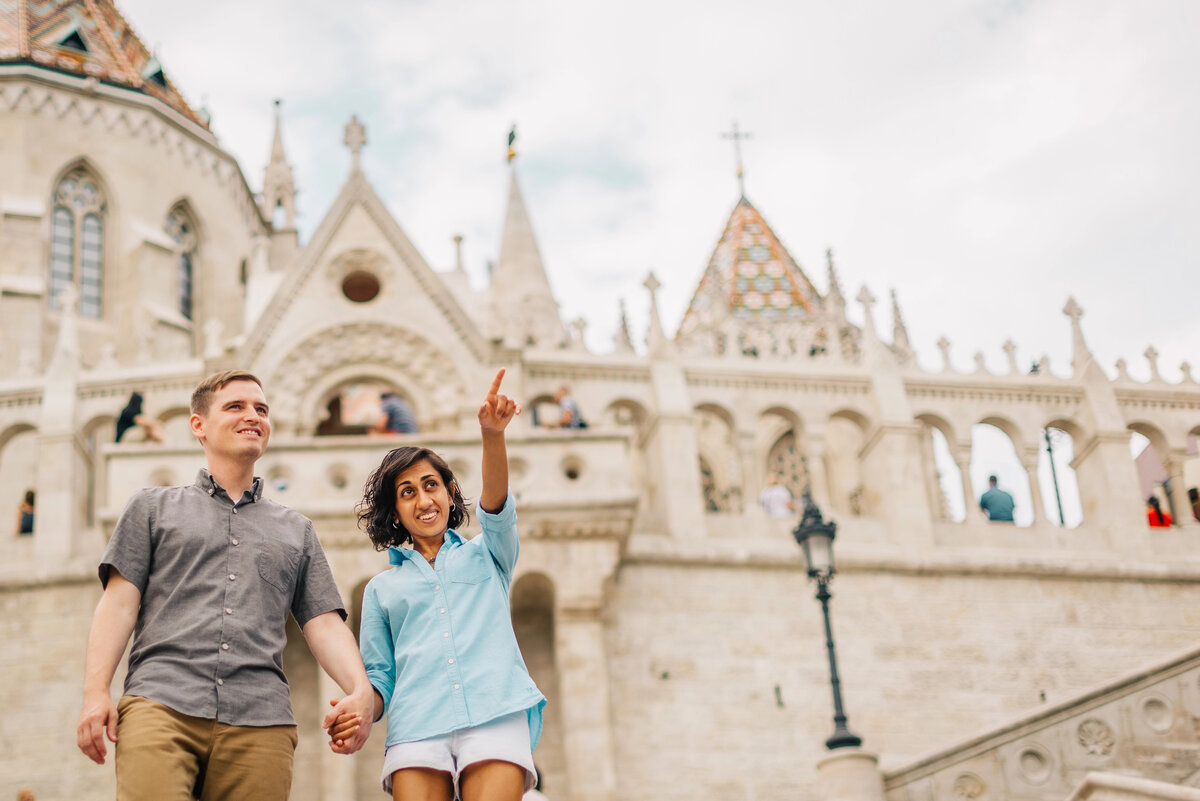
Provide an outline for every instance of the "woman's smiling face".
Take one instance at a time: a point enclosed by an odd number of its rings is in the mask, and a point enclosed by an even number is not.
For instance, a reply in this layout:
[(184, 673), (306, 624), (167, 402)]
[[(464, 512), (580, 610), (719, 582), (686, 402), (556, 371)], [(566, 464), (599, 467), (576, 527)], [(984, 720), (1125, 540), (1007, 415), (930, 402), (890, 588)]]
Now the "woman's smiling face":
[(397, 476), (395, 505), (399, 524), (413, 537), (414, 543), (419, 539), (441, 539), (448, 527), (451, 494), (440, 473), (428, 459), (421, 459)]

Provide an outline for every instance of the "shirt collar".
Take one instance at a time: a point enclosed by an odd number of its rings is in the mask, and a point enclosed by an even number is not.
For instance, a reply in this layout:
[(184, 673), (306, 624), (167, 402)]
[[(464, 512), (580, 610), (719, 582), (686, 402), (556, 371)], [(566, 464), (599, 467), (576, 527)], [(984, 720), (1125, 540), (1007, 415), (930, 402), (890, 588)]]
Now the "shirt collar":
[[(393, 565), (399, 565), (406, 561), (416, 558), (419, 554), (415, 549), (408, 547), (401, 547), (389, 546), (388, 551), (389, 563)], [(461, 545), (466, 540), (458, 532), (453, 529), (448, 529), (444, 538), (444, 543), (451, 542), (457, 545)]]
[[(212, 476), (206, 468), (200, 468), (194, 485), (210, 496), (220, 492), (229, 497), (226, 491)], [(262, 477), (256, 476), (249, 491), (252, 496), (252, 501), (256, 502), (261, 499), (264, 485)]]

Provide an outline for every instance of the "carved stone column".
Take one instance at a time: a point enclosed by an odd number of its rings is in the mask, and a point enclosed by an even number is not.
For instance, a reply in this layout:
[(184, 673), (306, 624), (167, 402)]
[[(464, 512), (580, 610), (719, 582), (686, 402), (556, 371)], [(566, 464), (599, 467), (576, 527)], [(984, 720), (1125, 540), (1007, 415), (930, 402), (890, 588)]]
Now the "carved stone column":
[(973, 513), (978, 514), (978, 500), (975, 498), (970, 476), (971, 445), (968, 441), (965, 445), (960, 444), (953, 458), (959, 470), (965, 506), (965, 519), (969, 519)]
[(832, 510), (831, 494), (826, 459), (826, 440), (823, 430), (811, 429), (805, 432), (803, 449), (812, 495), (819, 507)]
[(1169, 478), (1171, 491), (1170, 496), (1172, 517), (1174, 526), (1181, 527), (1193, 520), (1190, 501), (1187, 496), (1187, 489), (1183, 471), (1183, 465), (1188, 457), (1185, 449), (1178, 449), (1172, 448), (1164, 460), (1164, 466)]
[(601, 606), (564, 606), (556, 609), (555, 630), (557, 668), (563, 701), (561, 710), (564, 747), (570, 793), (564, 797), (576, 801), (612, 801), (615, 797), (615, 767), (611, 733), (609, 682)]
[(1034, 445), (1031, 449), (1027, 449), (1021, 458), (1021, 462), (1027, 474), (1030, 488), (1031, 501), (1033, 508), (1033, 516), (1031, 524), (1035, 525), (1045, 518), (1045, 509), (1042, 498), (1037, 474), (1038, 452), (1038, 446)]

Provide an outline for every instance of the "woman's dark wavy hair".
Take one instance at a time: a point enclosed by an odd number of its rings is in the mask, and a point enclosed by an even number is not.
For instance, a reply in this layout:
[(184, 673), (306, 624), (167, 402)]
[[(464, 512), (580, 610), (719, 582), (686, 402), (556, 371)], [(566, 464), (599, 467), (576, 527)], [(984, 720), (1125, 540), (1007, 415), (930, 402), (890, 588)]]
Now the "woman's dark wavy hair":
[(464, 497), (451, 469), (442, 457), (426, 447), (404, 446), (392, 450), (386, 455), (378, 468), (369, 475), (364, 487), (363, 499), (356, 507), (359, 527), (366, 531), (376, 550), (382, 551), (391, 546), (399, 547), (413, 541), (411, 535), (397, 520), (396, 501), (396, 481), (401, 474), (421, 460), (428, 460), (439, 474), (450, 495), (453, 506), (449, 513), (448, 527), (457, 528), (469, 520)]

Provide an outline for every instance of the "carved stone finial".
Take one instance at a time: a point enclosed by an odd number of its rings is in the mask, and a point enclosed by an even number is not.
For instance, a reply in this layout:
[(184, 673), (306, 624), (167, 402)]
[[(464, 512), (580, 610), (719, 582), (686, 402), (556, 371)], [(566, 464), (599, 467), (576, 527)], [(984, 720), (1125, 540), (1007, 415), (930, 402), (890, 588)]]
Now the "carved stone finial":
[(350, 149), (352, 156), (352, 171), (360, 171), (360, 156), (362, 147), (367, 143), (366, 131), (356, 115), (352, 116), (345, 129), (344, 144)]
[(1067, 302), (1063, 309), (1063, 313), (1073, 320), (1074, 323), (1078, 323), (1083, 314), (1083, 310), (1078, 304), (1073, 297), (1069, 297)]
[(1115, 364), (1118, 380), (1129, 380), (1128, 368), (1126, 360), (1123, 358), (1118, 358)]
[(649, 329), (647, 333), (647, 346), (652, 356), (663, 356), (672, 352), (672, 346), (663, 329), (658, 307), (656, 292), (662, 286), (652, 271), (642, 285), (650, 292), (650, 316)]
[(942, 336), (936, 344), (941, 354), (943, 362), (943, 371), (948, 372), (952, 370), (950, 353), (951, 343), (946, 336)]
[(974, 359), (975, 369), (977, 373), (986, 373), (987, 371), (984, 353), (981, 351), (977, 351), (974, 355)]
[(1048, 355), (1043, 355), (1038, 362), (1039, 373), (1049, 376), (1050, 374), (1050, 359)]
[(643, 283), (643, 286), (650, 291), (651, 295), (653, 296), (661, 286), (655, 275), (651, 272)]
[(876, 301), (876, 299), (869, 290), (870, 289), (864, 284), (856, 298), (859, 303), (863, 305), (865, 313), (869, 316), (873, 305)]
[(579, 349), (586, 349), (585, 338), (587, 322), (583, 317), (579, 317), (567, 324), (571, 334), (572, 344)]
[(1153, 346), (1149, 346), (1143, 354), (1149, 363), (1152, 381), (1162, 381), (1157, 362), (1159, 353)]
[(1180, 368), (1182, 375), (1182, 383), (1195, 383), (1191, 371), (1191, 366), (1189, 362), (1185, 361), (1181, 363)]
[(1003, 351), (1005, 352), (1010, 374), (1015, 376), (1019, 371), (1016, 359), (1016, 344), (1010, 339), (1004, 342), (1002, 346)]
[(629, 326), (628, 318), (624, 298), (619, 300), (620, 317), (618, 329), (614, 337), (614, 344), (617, 352), (622, 353), (634, 353), (634, 349), (633, 342)]
[(453, 241), (455, 245), (455, 270), (460, 273), (464, 272), (464, 268), (462, 256), (462, 244), (464, 237), (460, 234), (453, 235)]

